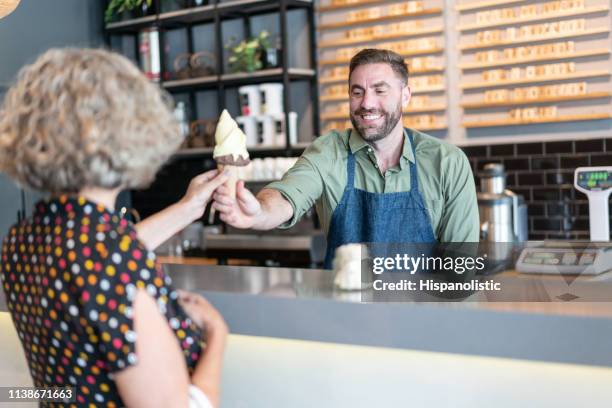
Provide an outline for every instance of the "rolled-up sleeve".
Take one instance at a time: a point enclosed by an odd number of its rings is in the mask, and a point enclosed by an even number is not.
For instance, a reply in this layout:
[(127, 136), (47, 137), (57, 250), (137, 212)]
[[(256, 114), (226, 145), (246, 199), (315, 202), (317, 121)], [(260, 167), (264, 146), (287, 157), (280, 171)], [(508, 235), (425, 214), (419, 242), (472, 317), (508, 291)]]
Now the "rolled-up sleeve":
[(475, 183), (469, 161), (463, 152), (458, 149), (443, 160), (442, 167), (444, 198), (445, 204), (439, 226), (438, 236), (442, 242), (479, 242), (479, 215)]
[(303, 154), (292, 168), (283, 176), (281, 180), (268, 184), (266, 188), (277, 190), (287, 199), (293, 208), (293, 217), (288, 221), (280, 225), (278, 228), (284, 229), (292, 227), (315, 203), (320, 197), (323, 191), (322, 167), (330, 154), (320, 144), (315, 141)]

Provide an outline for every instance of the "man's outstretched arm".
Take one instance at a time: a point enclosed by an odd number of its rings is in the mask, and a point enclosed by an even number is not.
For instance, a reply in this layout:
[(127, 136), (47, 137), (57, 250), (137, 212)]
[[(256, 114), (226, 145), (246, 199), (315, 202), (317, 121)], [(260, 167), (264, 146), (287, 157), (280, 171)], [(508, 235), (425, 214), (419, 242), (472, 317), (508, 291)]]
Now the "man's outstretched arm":
[(272, 189), (264, 189), (259, 192), (256, 197), (247, 189), (244, 186), (244, 181), (239, 181), (236, 190), (236, 198), (234, 201), (229, 195), (229, 189), (224, 185), (219, 187), (214, 195), (214, 199), (213, 208), (219, 211), (221, 220), (234, 227), (245, 229), (268, 230), (275, 228), (291, 219), (294, 213), (293, 208), (289, 201), (285, 199), (279, 191)]

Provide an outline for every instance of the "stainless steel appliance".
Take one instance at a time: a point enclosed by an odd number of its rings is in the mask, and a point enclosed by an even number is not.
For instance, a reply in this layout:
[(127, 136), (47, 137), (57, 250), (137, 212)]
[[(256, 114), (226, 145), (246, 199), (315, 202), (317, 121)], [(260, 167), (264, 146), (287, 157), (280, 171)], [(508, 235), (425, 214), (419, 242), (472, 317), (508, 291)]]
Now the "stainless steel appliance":
[(528, 236), (527, 219), (527, 208), (522, 196), (516, 194), (506, 188), (506, 177), (503, 165), (496, 163), (486, 164), (480, 175), (480, 191), (477, 195), (479, 208), (480, 222), (480, 239), (479, 252), (486, 260), (485, 274), (501, 272), (511, 266), (514, 261), (516, 244), (526, 241)]
[(527, 208), (522, 196), (516, 194), (506, 188), (506, 177), (503, 164), (491, 163), (484, 166), (483, 170), (479, 175), (481, 179), (480, 184), (480, 191), (477, 195), (479, 208), (481, 240), (486, 242), (507, 243), (521, 242), (526, 241), (528, 232), (527, 223)]

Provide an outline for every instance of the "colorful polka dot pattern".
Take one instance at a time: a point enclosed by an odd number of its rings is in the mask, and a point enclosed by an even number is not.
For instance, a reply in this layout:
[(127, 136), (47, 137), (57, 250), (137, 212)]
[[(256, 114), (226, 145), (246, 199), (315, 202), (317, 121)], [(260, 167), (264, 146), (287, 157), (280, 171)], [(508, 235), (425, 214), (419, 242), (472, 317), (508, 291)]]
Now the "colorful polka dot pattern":
[[(81, 198), (62, 197), (38, 203), (32, 218), (12, 227), (2, 246), (2, 271), (0, 275), (8, 307), (25, 352), (35, 386), (75, 386), (77, 404), (65, 405), (117, 407), (123, 404), (112, 379), (112, 373), (138, 362), (135, 352), (136, 334), (133, 330), (132, 301), (137, 288), (145, 289), (156, 301), (160, 312), (165, 316), (183, 351), (190, 371), (194, 368), (202, 349), (202, 334), (178, 304), (176, 291), (172, 288), (170, 279), (155, 262), (155, 255), (141, 244), (132, 225), (101, 206)], [(50, 404), (47, 406), (64, 406), (64, 404)]]

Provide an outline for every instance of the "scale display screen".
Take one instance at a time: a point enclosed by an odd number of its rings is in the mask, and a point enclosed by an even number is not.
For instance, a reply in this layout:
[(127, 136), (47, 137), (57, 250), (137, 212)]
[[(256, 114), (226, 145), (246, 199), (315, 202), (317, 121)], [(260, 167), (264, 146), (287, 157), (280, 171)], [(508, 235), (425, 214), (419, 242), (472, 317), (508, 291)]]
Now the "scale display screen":
[(523, 263), (529, 265), (551, 265), (574, 266), (582, 265), (583, 266), (591, 265), (594, 263), (596, 255), (596, 251), (573, 252), (573, 249), (562, 251), (548, 251), (545, 249), (532, 249), (530, 250), (526, 250), (525, 255), (522, 260)]
[(587, 190), (596, 191), (601, 190), (605, 190), (612, 187), (612, 172), (605, 170), (602, 171), (586, 171), (578, 173), (578, 185), (583, 188)]

